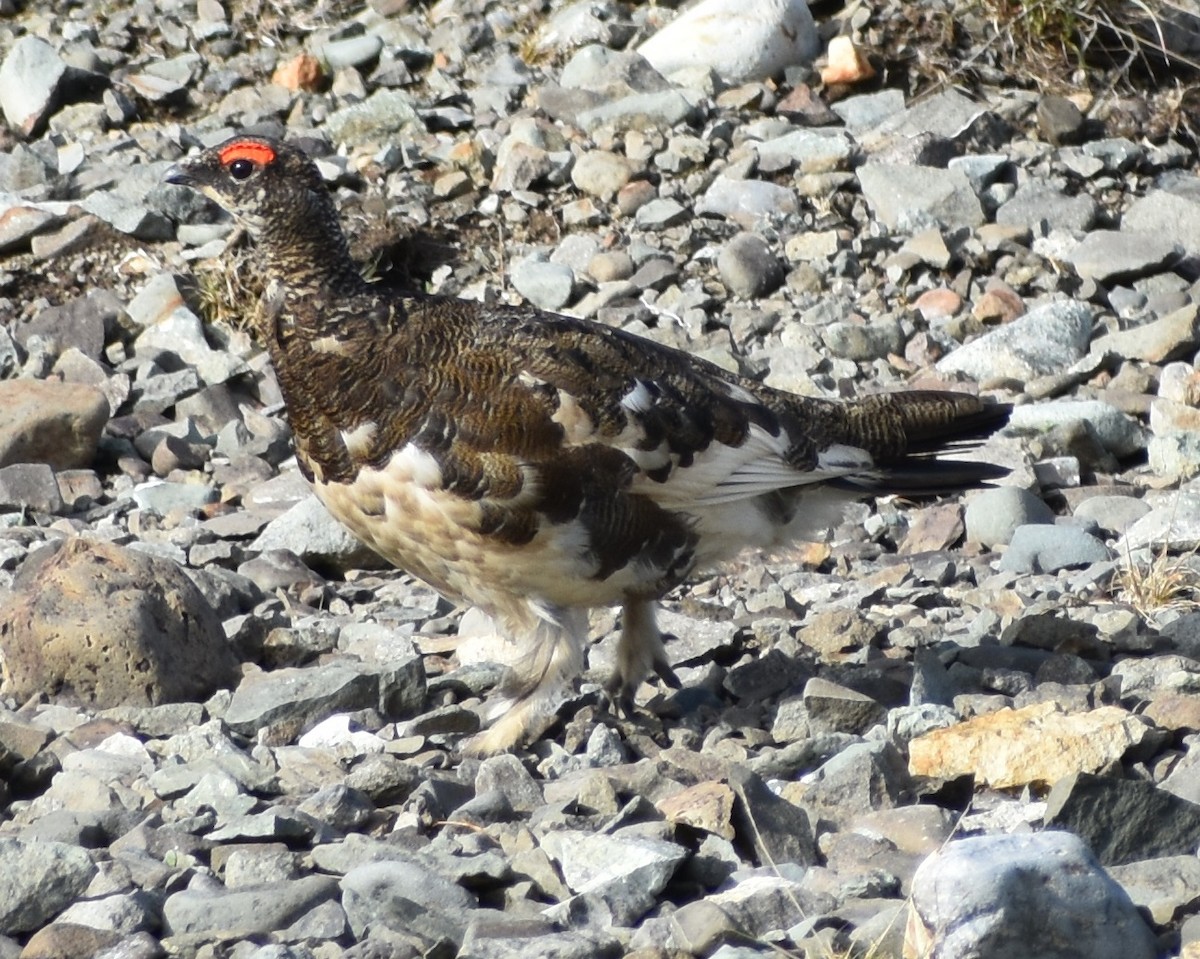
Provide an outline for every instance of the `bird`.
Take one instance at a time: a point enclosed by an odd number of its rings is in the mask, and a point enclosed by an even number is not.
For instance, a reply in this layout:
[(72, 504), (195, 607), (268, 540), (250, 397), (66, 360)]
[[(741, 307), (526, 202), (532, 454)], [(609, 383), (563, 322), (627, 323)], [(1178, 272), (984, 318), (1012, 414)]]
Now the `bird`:
[(656, 602), (694, 573), (733, 558), (745, 549), (773, 550), (795, 539), (823, 537), (851, 502), (887, 493), (931, 495), (986, 484), (1007, 472), (999, 466), (946, 455), (978, 446), (1008, 421), (1011, 406), (955, 390), (900, 390), (838, 400), (792, 394), (617, 328), (524, 305), (498, 305), (372, 284), (351, 257), (332, 192), (303, 148), (281, 138), (240, 135), (174, 163), (164, 181), (200, 191), (239, 220), (256, 245), (266, 280), (258, 323), (284, 398), (300, 469), (331, 514), (381, 556), (456, 602), (480, 607), (516, 647), (515, 662), (484, 708), (486, 725), (463, 749), (480, 757), (524, 746), (544, 734), (585, 663), (589, 608), (619, 605), (623, 611), (614, 672), (602, 689), (609, 705), (627, 715), (634, 709), (634, 694), (652, 673), (677, 689), (656, 620)]

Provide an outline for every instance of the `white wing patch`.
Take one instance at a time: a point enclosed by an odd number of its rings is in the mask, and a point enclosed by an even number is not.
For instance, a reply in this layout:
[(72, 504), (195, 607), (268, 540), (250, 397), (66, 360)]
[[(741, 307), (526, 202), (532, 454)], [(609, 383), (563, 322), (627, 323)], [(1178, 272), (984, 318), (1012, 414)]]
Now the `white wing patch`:
[[(635, 490), (667, 508), (694, 510), (753, 498), (776, 490), (818, 484), (826, 481), (869, 471), (872, 467), (871, 459), (864, 451), (844, 446), (831, 447), (822, 453), (814, 470), (799, 471), (785, 460), (786, 440), (783, 435), (775, 436), (755, 424), (740, 448), (714, 443), (696, 455), (691, 465), (676, 468), (665, 482), (657, 483), (643, 476), (635, 480)], [(647, 453), (626, 449), (626, 453), (637, 461), (649, 458)]]
[(641, 379), (637, 379), (633, 388), (620, 401), (622, 407), (635, 414), (647, 412), (654, 407), (656, 394), (647, 381)]
[(559, 388), (557, 395), (558, 407), (550, 419), (564, 429), (564, 442), (569, 445), (582, 444), (592, 441), (595, 435), (595, 424), (573, 395)]
[(410, 442), (394, 453), (382, 471), (394, 482), (403, 484), (408, 483), (430, 490), (441, 488), (443, 481), (442, 471), (435, 457)]
[(346, 344), (333, 335), (326, 335), (312, 340), (309, 345), (313, 352), (335, 354), (344, 354), (346, 351)]
[(373, 421), (365, 421), (351, 430), (339, 430), (341, 439), (351, 457), (358, 459), (363, 459), (369, 455), (374, 437), (377, 431), (377, 424)]
[(837, 472), (842, 475), (852, 472), (868, 471), (873, 469), (875, 465), (871, 456), (863, 449), (842, 444), (834, 444), (818, 452), (818, 469)]

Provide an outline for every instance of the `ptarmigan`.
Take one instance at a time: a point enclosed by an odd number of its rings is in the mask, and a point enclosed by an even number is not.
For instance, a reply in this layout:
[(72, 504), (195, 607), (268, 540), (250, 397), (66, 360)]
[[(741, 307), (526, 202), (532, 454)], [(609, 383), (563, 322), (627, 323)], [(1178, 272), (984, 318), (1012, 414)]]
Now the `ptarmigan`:
[(881, 492), (929, 493), (978, 484), (1003, 472), (985, 464), (937, 459), (935, 454), (974, 445), (1007, 422), (1009, 407), (955, 392), (909, 391), (840, 402), (788, 394), (617, 329), (528, 307), (494, 306), (454, 298), (403, 294), (367, 283), (350, 256), (330, 193), (315, 166), (298, 147), (272, 139), (242, 135), (176, 164), (165, 179), (199, 190), (246, 223), (263, 256), (268, 284), (260, 332), (273, 361), (294, 432), (298, 463), (331, 513), (378, 553), (453, 599), (481, 606), (522, 652), (489, 727), (468, 746), (480, 755), (508, 749), (544, 731), (564, 685), (581, 674), (585, 655), (587, 607), (620, 603), (624, 613), (617, 668), (607, 690), (625, 709), (650, 670), (674, 683), (655, 618), (655, 602), (690, 574), (750, 547), (769, 548), (826, 530), (850, 500)]

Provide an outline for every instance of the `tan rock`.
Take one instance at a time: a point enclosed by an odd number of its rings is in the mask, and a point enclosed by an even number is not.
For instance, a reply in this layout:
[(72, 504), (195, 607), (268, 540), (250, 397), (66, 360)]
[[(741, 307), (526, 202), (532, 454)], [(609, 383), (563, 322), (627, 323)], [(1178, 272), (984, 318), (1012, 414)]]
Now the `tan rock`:
[(963, 509), (960, 504), (950, 503), (925, 507), (918, 512), (898, 550), (901, 555), (911, 555), (946, 549), (951, 546), (962, 537), (964, 530), (964, 518)]
[(0, 382), (0, 467), (18, 463), (45, 463), (56, 469), (86, 468), (92, 464), (101, 432), (110, 417), (108, 402), (99, 390), (86, 385), (48, 380), (18, 379)]
[(0, 690), (21, 700), (40, 693), (102, 708), (126, 705), (142, 706), (207, 698), (215, 689), (234, 685), (240, 671), (215, 613), (182, 569), (172, 561), (110, 544), (75, 538), (50, 545), (27, 560), (0, 606), (0, 664), (3, 680)]
[(1160, 363), (1175, 356), (1193, 351), (1200, 340), (1200, 305), (1192, 303), (1157, 320), (1129, 330), (1117, 331), (1100, 337), (1091, 345), (1094, 353), (1112, 352), (1126, 359), (1139, 359), (1154, 363)]
[(72, 923), (53, 923), (40, 929), (33, 935), (20, 953), (21, 959), (86, 959), (122, 942), (123, 936), (114, 930), (100, 929)]
[(655, 805), (670, 823), (682, 824), (732, 840), (735, 834), (732, 819), (734, 800), (734, 791), (724, 783), (708, 781), (697, 784), (658, 801)]
[(1176, 731), (1193, 732), (1200, 730), (1200, 698), (1193, 693), (1161, 692), (1154, 695), (1144, 712), (1146, 717), (1162, 728)]
[(311, 92), (319, 89), (324, 81), (324, 72), (320, 61), (312, 54), (302, 53), (277, 68), (272, 76), (272, 83), (294, 92), (301, 90)]
[(997, 321), (1003, 323), (1007, 323), (1023, 315), (1027, 311), (1024, 302), (1016, 292), (1002, 286), (997, 286), (987, 290), (973, 303), (972, 314), (975, 318), (986, 322)]
[(951, 289), (943, 287), (925, 291), (912, 304), (913, 308), (926, 320), (937, 320), (951, 317), (959, 313), (963, 307), (963, 299), (958, 293)]
[(854, 84), (868, 80), (875, 76), (875, 71), (864, 52), (858, 48), (849, 36), (837, 36), (829, 42), (827, 54), (827, 65), (820, 70), (821, 81), (827, 86), (838, 84)]
[(1095, 772), (1120, 759), (1132, 747), (1137, 746), (1153, 727), (1149, 721), (1116, 706), (1105, 706), (1086, 713), (1069, 715), (1056, 703), (1041, 703), (1018, 709), (1002, 709), (922, 736), (909, 743), (909, 771), (914, 775), (946, 779), (972, 774), (978, 784), (1003, 788), (1027, 785), (1049, 785), (1069, 774), (1082, 771)]

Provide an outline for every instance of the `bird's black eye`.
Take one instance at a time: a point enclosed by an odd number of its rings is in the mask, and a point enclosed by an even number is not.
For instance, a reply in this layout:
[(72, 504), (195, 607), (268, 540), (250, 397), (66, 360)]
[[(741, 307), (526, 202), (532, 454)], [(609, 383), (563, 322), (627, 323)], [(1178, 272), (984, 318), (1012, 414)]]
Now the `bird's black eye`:
[(236, 180), (245, 180), (254, 172), (254, 165), (252, 161), (244, 158), (240, 158), (231, 162), (228, 167), (231, 176)]

